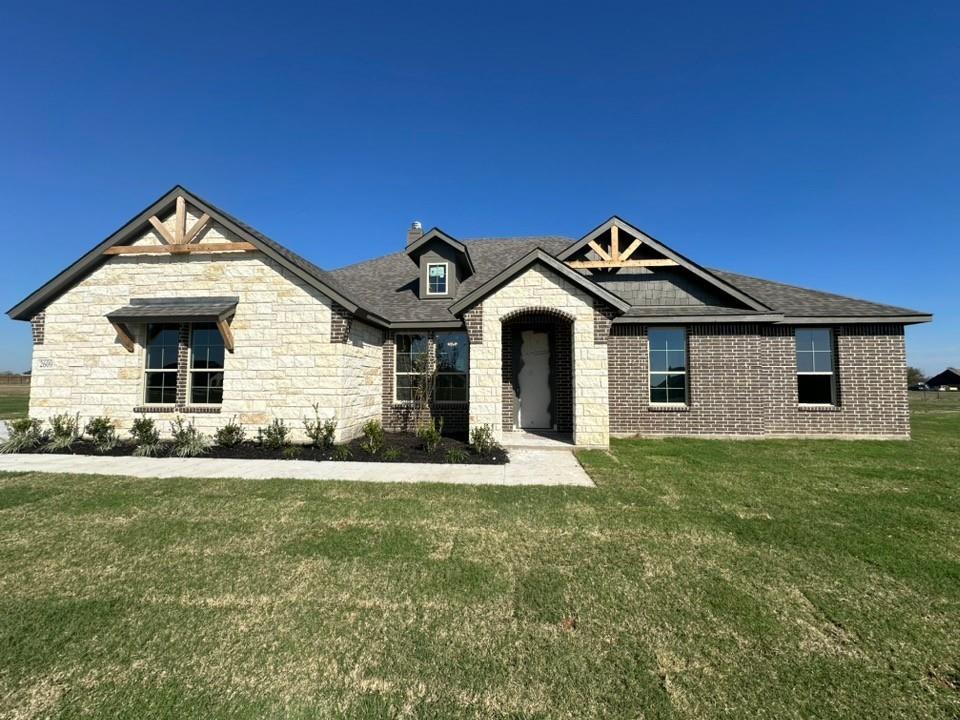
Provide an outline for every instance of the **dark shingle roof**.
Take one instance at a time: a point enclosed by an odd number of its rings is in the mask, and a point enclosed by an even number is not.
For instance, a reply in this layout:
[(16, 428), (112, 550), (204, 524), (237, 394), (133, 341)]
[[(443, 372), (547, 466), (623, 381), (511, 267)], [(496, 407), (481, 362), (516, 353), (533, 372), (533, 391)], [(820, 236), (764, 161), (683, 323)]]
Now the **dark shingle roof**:
[[(394, 322), (438, 322), (457, 320), (447, 308), (454, 302), (449, 299), (418, 299), (419, 271), (417, 265), (402, 251), (396, 253), (343, 267), (330, 272), (335, 281), (347, 288), (346, 292), (364, 307)], [(569, 238), (554, 236), (535, 236), (511, 238), (481, 238), (466, 240), (476, 271), (459, 286), (459, 295), (463, 297), (536, 248), (540, 248), (553, 256), (573, 241)]]
[(926, 315), (920, 311), (868, 301), (800, 287), (720, 270), (710, 270), (715, 274), (775, 310), (789, 317), (870, 317)]

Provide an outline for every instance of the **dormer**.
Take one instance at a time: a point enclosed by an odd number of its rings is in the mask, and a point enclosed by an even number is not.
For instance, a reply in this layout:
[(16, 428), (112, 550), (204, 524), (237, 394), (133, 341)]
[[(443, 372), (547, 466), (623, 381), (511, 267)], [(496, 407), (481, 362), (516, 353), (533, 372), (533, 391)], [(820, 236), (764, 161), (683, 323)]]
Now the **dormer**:
[(408, 233), (407, 255), (419, 268), (419, 298), (424, 299), (449, 299), (457, 297), (458, 285), (475, 272), (467, 246), (435, 227), (423, 235), (418, 223), (414, 223)]

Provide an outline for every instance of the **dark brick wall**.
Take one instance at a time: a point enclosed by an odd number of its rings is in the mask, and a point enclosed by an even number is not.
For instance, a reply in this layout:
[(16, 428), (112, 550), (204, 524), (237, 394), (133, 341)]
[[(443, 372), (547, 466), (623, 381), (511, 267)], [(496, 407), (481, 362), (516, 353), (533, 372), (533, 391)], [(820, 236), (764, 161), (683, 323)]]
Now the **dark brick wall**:
[(479, 303), (468, 310), (464, 315), (464, 320), (469, 340), (471, 345), (480, 345), (483, 341), (483, 308), (482, 303)]
[(32, 340), (34, 345), (43, 345), (45, 337), (45, 312), (41, 311), (31, 319)]
[(834, 330), (838, 372), (839, 406), (826, 409), (803, 408), (797, 405), (794, 328), (785, 326), (735, 325), (688, 325), (688, 406), (684, 408), (658, 408), (648, 405), (648, 358), (645, 326), (614, 324), (608, 346), (611, 433), (623, 434), (678, 435), (713, 435), (816, 434), (909, 436), (909, 418), (905, 385), (905, 352), (902, 326), (878, 325), (837, 326)]
[(607, 344), (610, 333), (613, 319), (616, 314), (612, 308), (606, 303), (599, 300), (594, 300), (594, 342), (598, 344)]
[(335, 302), (332, 305), (331, 328), (331, 343), (347, 343), (350, 335), (352, 320), (352, 315), (342, 306)]
[[(407, 432), (416, 430), (417, 426), (431, 418), (443, 418), (444, 432), (457, 433), (464, 433), (468, 430), (469, 414), (469, 402), (455, 403), (446, 402), (440, 403), (433, 402), (428, 412), (423, 413), (418, 417), (412, 403), (398, 403), (394, 401), (395, 363), (395, 332), (386, 330), (383, 347), (383, 371), (382, 422), (385, 429), (394, 432)], [(425, 332), (429, 339), (428, 356), (431, 362), (435, 362), (435, 332)]]

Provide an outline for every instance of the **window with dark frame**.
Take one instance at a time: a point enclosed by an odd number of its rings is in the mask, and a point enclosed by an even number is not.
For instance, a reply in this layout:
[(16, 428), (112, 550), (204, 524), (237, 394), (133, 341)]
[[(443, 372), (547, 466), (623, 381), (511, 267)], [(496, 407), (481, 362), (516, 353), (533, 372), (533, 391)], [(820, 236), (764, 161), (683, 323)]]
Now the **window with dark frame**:
[(145, 381), (144, 402), (152, 405), (174, 405), (176, 401), (178, 374), (179, 324), (148, 324), (145, 348)]
[(415, 400), (418, 377), (426, 370), (426, 363), (428, 355), (428, 341), (426, 335), (420, 334), (397, 334), (395, 340), (395, 401), (408, 402)]
[(468, 338), (465, 332), (448, 332), (436, 334), (436, 347), (435, 351), (437, 372), (435, 387), (435, 399), (439, 402), (466, 402), (468, 398), (469, 348)]
[(198, 405), (218, 405), (223, 403), (223, 393), (225, 350), (223, 339), (215, 324), (194, 324), (191, 328), (190, 369), (190, 403)]
[(687, 400), (687, 371), (686, 330), (682, 328), (650, 328), (648, 332), (650, 404), (685, 404)]
[(442, 295), (447, 294), (447, 263), (429, 263), (427, 267), (427, 272), (428, 286), (427, 293), (431, 295)]
[(834, 365), (833, 332), (828, 328), (797, 328), (795, 332), (798, 403), (802, 405), (836, 405), (836, 376)]

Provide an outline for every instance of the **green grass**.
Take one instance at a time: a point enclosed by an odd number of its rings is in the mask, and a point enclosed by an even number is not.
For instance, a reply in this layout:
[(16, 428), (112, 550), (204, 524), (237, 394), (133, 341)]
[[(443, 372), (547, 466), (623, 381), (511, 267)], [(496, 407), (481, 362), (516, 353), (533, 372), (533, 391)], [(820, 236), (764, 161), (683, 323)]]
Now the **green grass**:
[(247, 718), (275, 717), (594, 718), (958, 718), (960, 702), (960, 404), (915, 406), (913, 442), (617, 440), (610, 451), (582, 454), (598, 488), (485, 488), (274, 481), (156, 481), (21, 473), (0, 476), (0, 717)]
[(27, 416), (29, 397), (29, 385), (25, 386), (0, 385), (0, 420), (14, 419)]

